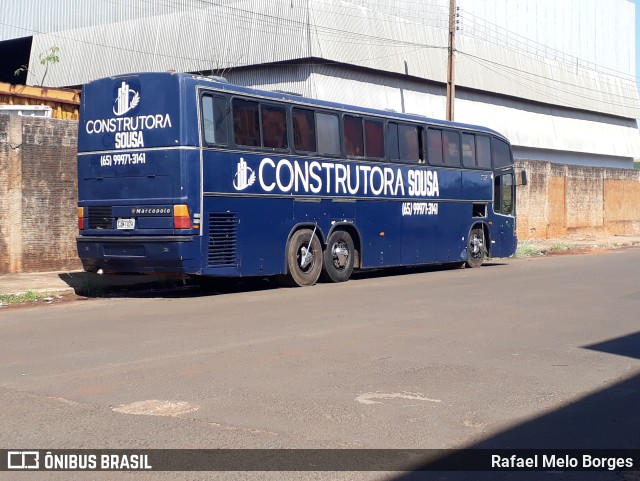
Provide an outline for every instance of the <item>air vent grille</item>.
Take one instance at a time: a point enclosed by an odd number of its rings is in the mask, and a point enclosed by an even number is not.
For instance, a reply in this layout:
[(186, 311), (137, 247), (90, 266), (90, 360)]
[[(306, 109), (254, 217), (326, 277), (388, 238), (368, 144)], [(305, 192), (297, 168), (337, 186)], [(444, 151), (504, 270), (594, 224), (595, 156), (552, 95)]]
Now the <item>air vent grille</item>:
[(113, 229), (113, 221), (112, 206), (92, 206), (88, 208), (88, 229)]
[(237, 215), (232, 213), (210, 213), (208, 231), (209, 236), (208, 251), (208, 266), (215, 267), (236, 267), (238, 263), (237, 258), (238, 222)]

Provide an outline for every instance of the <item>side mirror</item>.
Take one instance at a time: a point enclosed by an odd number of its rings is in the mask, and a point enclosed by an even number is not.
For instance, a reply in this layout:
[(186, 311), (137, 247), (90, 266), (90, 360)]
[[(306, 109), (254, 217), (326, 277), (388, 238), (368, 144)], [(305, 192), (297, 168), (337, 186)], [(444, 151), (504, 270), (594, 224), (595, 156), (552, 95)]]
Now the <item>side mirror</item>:
[(528, 181), (527, 174), (526, 170), (522, 170), (520, 173), (520, 181), (519, 185), (524, 186), (528, 185)]

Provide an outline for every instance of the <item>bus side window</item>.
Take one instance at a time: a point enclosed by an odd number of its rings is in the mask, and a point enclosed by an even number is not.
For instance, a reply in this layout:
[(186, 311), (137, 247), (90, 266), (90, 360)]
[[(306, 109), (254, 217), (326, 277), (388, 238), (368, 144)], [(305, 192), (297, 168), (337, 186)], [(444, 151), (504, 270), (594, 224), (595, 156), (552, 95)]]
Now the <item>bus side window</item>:
[(310, 110), (293, 108), (292, 111), (293, 123), (294, 145), (296, 151), (316, 153), (316, 131), (314, 111)]
[(363, 122), (362, 118), (348, 115), (344, 115), (343, 120), (344, 149), (347, 156), (354, 157), (360, 157), (364, 156), (364, 143)]
[(261, 108), (263, 140), (263, 146), (268, 148), (279, 149), (288, 149), (286, 111), (283, 107), (269, 106), (263, 105)]
[(475, 140), (475, 135), (463, 133), (462, 136), (462, 145), (463, 167), (476, 167), (477, 165), (476, 157)]
[(460, 145), (460, 138), (458, 132), (448, 131), (443, 131), (443, 145), (444, 161), (445, 165), (452, 166), (460, 166), (460, 156), (461, 152)]
[(430, 164), (435, 165), (443, 165), (443, 156), (442, 135), (442, 131), (438, 129), (427, 129), (427, 148), (428, 160)]
[(400, 159), (404, 161), (415, 163), (420, 163), (422, 160), (420, 145), (420, 130), (417, 126), (404, 125), (400, 124), (399, 127), (399, 141)]
[(237, 99), (233, 99), (233, 106), (234, 141), (237, 145), (250, 146), (261, 146), (260, 138), (259, 117), (259, 104), (256, 102)]
[(379, 121), (366, 120), (364, 121), (365, 131), (365, 156), (372, 158), (383, 159), (385, 150), (384, 146), (383, 123)]
[(480, 135), (476, 135), (476, 152), (477, 164), (479, 168), (487, 169), (491, 169), (492, 164), (491, 161), (491, 145), (490, 138), (486, 136)]
[(204, 138), (206, 145), (217, 144), (228, 144), (227, 125), (227, 103), (224, 97), (205, 95), (202, 98), (202, 110)]
[(319, 154), (338, 155), (340, 154), (339, 121), (338, 116), (334, 114), (316, 113), (317, 143)]
[(498, 139), (494, 138), (492, 139), (493, 167), (498, 168), (509, 166), (513, 163), (511, 157), (510, 150), (508, 144)]
[(387, 141), (389, 148), (389, 159), (392, 161), (397, 161), (401, 158), (399, 156), (398, 133), (398, 123), (389, 122), (387, 128)]

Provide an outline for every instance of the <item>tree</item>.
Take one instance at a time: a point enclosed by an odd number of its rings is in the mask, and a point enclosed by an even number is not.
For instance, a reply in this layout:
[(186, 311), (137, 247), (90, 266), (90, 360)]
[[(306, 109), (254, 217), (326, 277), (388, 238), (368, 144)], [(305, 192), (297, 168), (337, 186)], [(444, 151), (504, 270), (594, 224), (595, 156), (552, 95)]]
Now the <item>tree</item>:
[[(60, 62), (59, 51), (60, 53), (60, 48), (56, 46), (51, 46), (46, 52), (40, 53), (39, 58), (40, 64), (44, 66), (45, 70), (40, 82), (40, 86), (43, 86), (50, 66)], [(26, 72), (37, 78), (33, 72), (29, 70), (28, 66), (26, 64), (21, 66), (15, 70), (14, 75), (17, 76), (24, 72)]]

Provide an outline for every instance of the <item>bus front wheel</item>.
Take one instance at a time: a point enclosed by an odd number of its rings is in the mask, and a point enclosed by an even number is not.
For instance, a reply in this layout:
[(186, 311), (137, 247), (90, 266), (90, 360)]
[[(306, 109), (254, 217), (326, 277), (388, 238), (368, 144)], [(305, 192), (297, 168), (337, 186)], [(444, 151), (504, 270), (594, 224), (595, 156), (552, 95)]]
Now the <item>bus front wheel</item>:
[(288, 274), (287, 276), (288, 284), (294, 286), (307, 286), (315, 284), (319, 277), (322, 270), (323, 261), (322, 246), (320, 241), (316, 233), (308, 229), (302, 229), (297, 231), (292, 235), (287, 248), (287, 264)]
[(474, 228), (470, 231), (467, 244), (467, 258), (466, 265), (472, 268), (476, 268), (481, 266), (485, 258), (485, 238), (483, 229), (481, 228)]
[(353, 271), (355, 259), (355, 250), (354, 243), (350, 234), (345, 231), (338, 230), (333, 232), (329, 237), (324, 255), (323, 269), (321, 279), (326, 282), (343, 282), (349, 279)]

